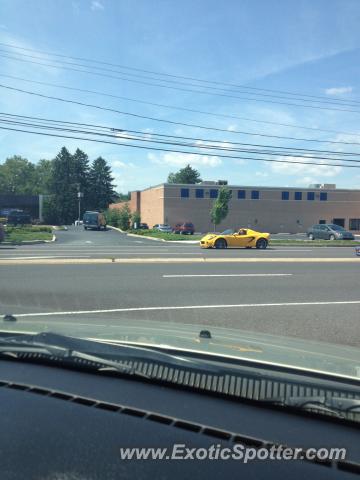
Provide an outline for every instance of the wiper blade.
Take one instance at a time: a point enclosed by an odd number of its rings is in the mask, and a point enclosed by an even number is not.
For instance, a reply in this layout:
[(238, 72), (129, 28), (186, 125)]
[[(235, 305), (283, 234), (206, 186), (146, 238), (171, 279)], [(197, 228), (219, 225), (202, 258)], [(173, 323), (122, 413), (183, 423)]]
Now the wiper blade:
[(333, 397), (319, 396), (291, 396), (287, 397), (273, 397), (266, 399), (266, 403), (270, 403), (276, 405), (315, 412), (334, 415), (342, 418), (349, 413), (360, 414), (360, 399), (355, 399), (332, 396)]
[(153, 349), (135, 345), (119, 343), (113, 343), (77, 338), (49, 332), (43, 332), (35, 335), (23, 334), (4, 337), (0, 337), (0, 346), (17, 345), (36, 346), (48, 349), (64, 349), (88, 354), (111, 360), (116, 359), (115, 365), (119, 360), (137, 362), (155, 362), (160, 363), (174, 367), (185, 368), (192, 368), (201, 369), (210, 373), (224, 373), (225, 369), (219, 365), (213, 364), (210, 365), (208, 361), (204, 361), (199, 359), (188, 358)]
[(135, 377), (149, 378), (147, 375), (131, 366), (115, 361), (107, 359), (103, 357), (61, 347), (33, 342), (17, 341), (10, 341), (5, 345), (0, 339), (0, 356), (13, 359), (20, 359), (25, 354), (29, 355), (34, 354), (39, 354), (50, 360), (63, 362), (67, 364), (74, 365), (77, 360), (83, 361), (83, 365), (90, 366), (99, 372), (114, 372), (137, 376)]

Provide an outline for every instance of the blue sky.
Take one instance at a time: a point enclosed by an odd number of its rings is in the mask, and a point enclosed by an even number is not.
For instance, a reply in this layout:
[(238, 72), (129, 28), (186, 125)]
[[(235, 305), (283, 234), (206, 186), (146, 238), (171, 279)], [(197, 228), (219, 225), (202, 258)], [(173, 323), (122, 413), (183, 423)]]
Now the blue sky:
[[(0, 41), (21, 47), (101, 60), (143, 69), (269, 89), (283, 90), (360, 101), (360, 49), (360, 1), (242, 0), (225, 0), (221, 2), (210, 0), (99, 0), (0, 0)], [(233, 129), (274, 135), (360, 142), (360, 113), (340, 112), (303, 108), (185, 92), (139, 84), (11, 60), (0, 56), (0, 73), (29, 79), (94, 90), (137, 99), (222, 114), (293, 125), (293, 127), (258, 123), (237, 119), (184, 112), (46, 86), (35, 85), (0, 76), (0, 84), (179, 122), (195, 123), (225, 129), (230, 133), (205, 132), (195, 128), (176, 126), (38, 98), (0, 88), (0, 107), (2, 112), (98, 124), (147, 132), (210, 138), (227, 142), (231, 141), (282, 145), (288, 147), (309, 147), (309, 143), (232, 134)], [(167, 174), (190, 162), (207, 180), (228, 179), (231, 184), (305, 186), (311, 183), (334, 183), (345, 188), (359, 188), (360, 169), (229, 160), (207, 155), (191, 157), (175, 153), (165, 153), (71, 140), (41, 137), (0, 130), (0, 163), (13, 154), (21, 155), (35, 162), (42, 158), (53, 158), (63, 145), (72, 150), (79, 147), (88, 153), (91, 159), (101, 155), (111, 163), (119, 192), (140, 189), (165, 181)], [(345, 133), (300, 130), (297, 125), (333, 130)], [(318, 144), (318, 148), (342, 149), (340, 145)], [(360, 148), (355, 145), (344, 149), (360, 153)]]

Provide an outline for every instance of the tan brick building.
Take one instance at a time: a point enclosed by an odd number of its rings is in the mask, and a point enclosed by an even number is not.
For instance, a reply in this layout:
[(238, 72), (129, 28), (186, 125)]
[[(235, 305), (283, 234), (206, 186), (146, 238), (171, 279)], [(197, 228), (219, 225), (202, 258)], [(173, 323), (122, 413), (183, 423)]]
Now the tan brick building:
[[(310, 188), (241, 186), (227, 185), (232, 192), (232, 198), (229, 205), (229, 213), (226, 219), (218, 226), (217, 230), (228, 228), (248, 227), (272, 233), (284, 232), (293, 233), (303, 232), (312, 225), (318, 223), (336, 223), (355, 232), (360, 230), (360, 190), (338, 189), (332, 184), (310, 186)], [(162, 184), (140, 191), (132, 192), (129, 204), (132, 211), (139, 211), (141, 215), (141, 221), (148, 223), (150, 228), (157, 223), (166, 223), (172, 226), (179, 222), (193, 222), (197, 232), (213, 231), (209, 212), (221, 186), (216, 182), (203, 182), (197, 185), (169, 184)], [(117, 208), (120, 204), (113, 204), (109, 208)]]

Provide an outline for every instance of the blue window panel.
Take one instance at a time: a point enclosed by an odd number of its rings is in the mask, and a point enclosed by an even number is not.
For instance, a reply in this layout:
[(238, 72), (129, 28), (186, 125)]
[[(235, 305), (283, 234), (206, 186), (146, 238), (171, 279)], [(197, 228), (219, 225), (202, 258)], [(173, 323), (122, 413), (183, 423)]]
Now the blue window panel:
[(302, 192), (295, 192), (294, 199), (296, 200), (300, 200), (298, 201), (302, 200)]
[(196, 189), (196, 198), (204, 198), (204, 190), (202, 189)]
[(320, 201), (327, 201), (327, 192), (321, 192), (320, 195)]
[(282, 200), (289, 200), (290, 194), (289, 196), (289, 191), (282, 191)]
[(240, 199), (245, 199), (246, 197), (246, 191), (244, 190), (238, 190), (238, 193), (237, 198)]
[(217, 198), (218, 196), (218, 190), (216, 189), (211, 189), (210, 192), (210, 198)]
[(181, 191), (181, 198), (189, 198), (189, 189), (187, 188), (182, 188)]
[(251, 199), (259, 199), (260, 197), (260, 192), (256, 190), (252, 190), (251, 193)]
[(311, 201), (315, 200), (315, 193), (313, 192), (308, 192), (307, 195), (307, 200)]

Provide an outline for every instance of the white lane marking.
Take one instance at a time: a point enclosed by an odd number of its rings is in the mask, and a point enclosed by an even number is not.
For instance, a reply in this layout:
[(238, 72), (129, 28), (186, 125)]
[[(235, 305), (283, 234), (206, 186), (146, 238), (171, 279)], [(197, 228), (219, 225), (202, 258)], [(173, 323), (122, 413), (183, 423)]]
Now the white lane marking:
[(166, 278), (177, 278), (200, 277), (276, 277), (291, 276), (294, 274), (290, 273), (250, 273), (246, 274), (183, 274), (176, 274), (164, 275), (161, 277)]
[(62, 256), (57, 255), (55, 256), (42, 256), (22, 257), (15, 256), (9, 257), (0, 257), (2, 261), (3, 260), (14, 260), (12, 259), (20, 260), (24, 260), (43, 259), (47, 259), (66, 258), (83, 258), (88, 259), (92, 257), (87, 256), (83, 256), (75, 255), (77, 256), (61, 255)]
[(94, 242), (90, 241), (85, 241), (86, 244), (91, 244)]
[(274, 307), (314, 306), (333, 305), (360, 305), (360, 300), (355, 300), (353, 301), (337, 301), (303, 302), (268, 303), (248, 304), (235, 304), (213, 305), (190, 305), (168, 306), (146, 307), (136, 307), (122, 308), (104, 309), (69, 311), (44, 312), (20, 314), (16, 315), (16, 317), (42, 317), (68, 315), (77, 315), (103, 313), (137, 312), (146, 311), (159, 311), (182, 310), (186, 309), (189, 310), (212, 309), (239, 308)]

